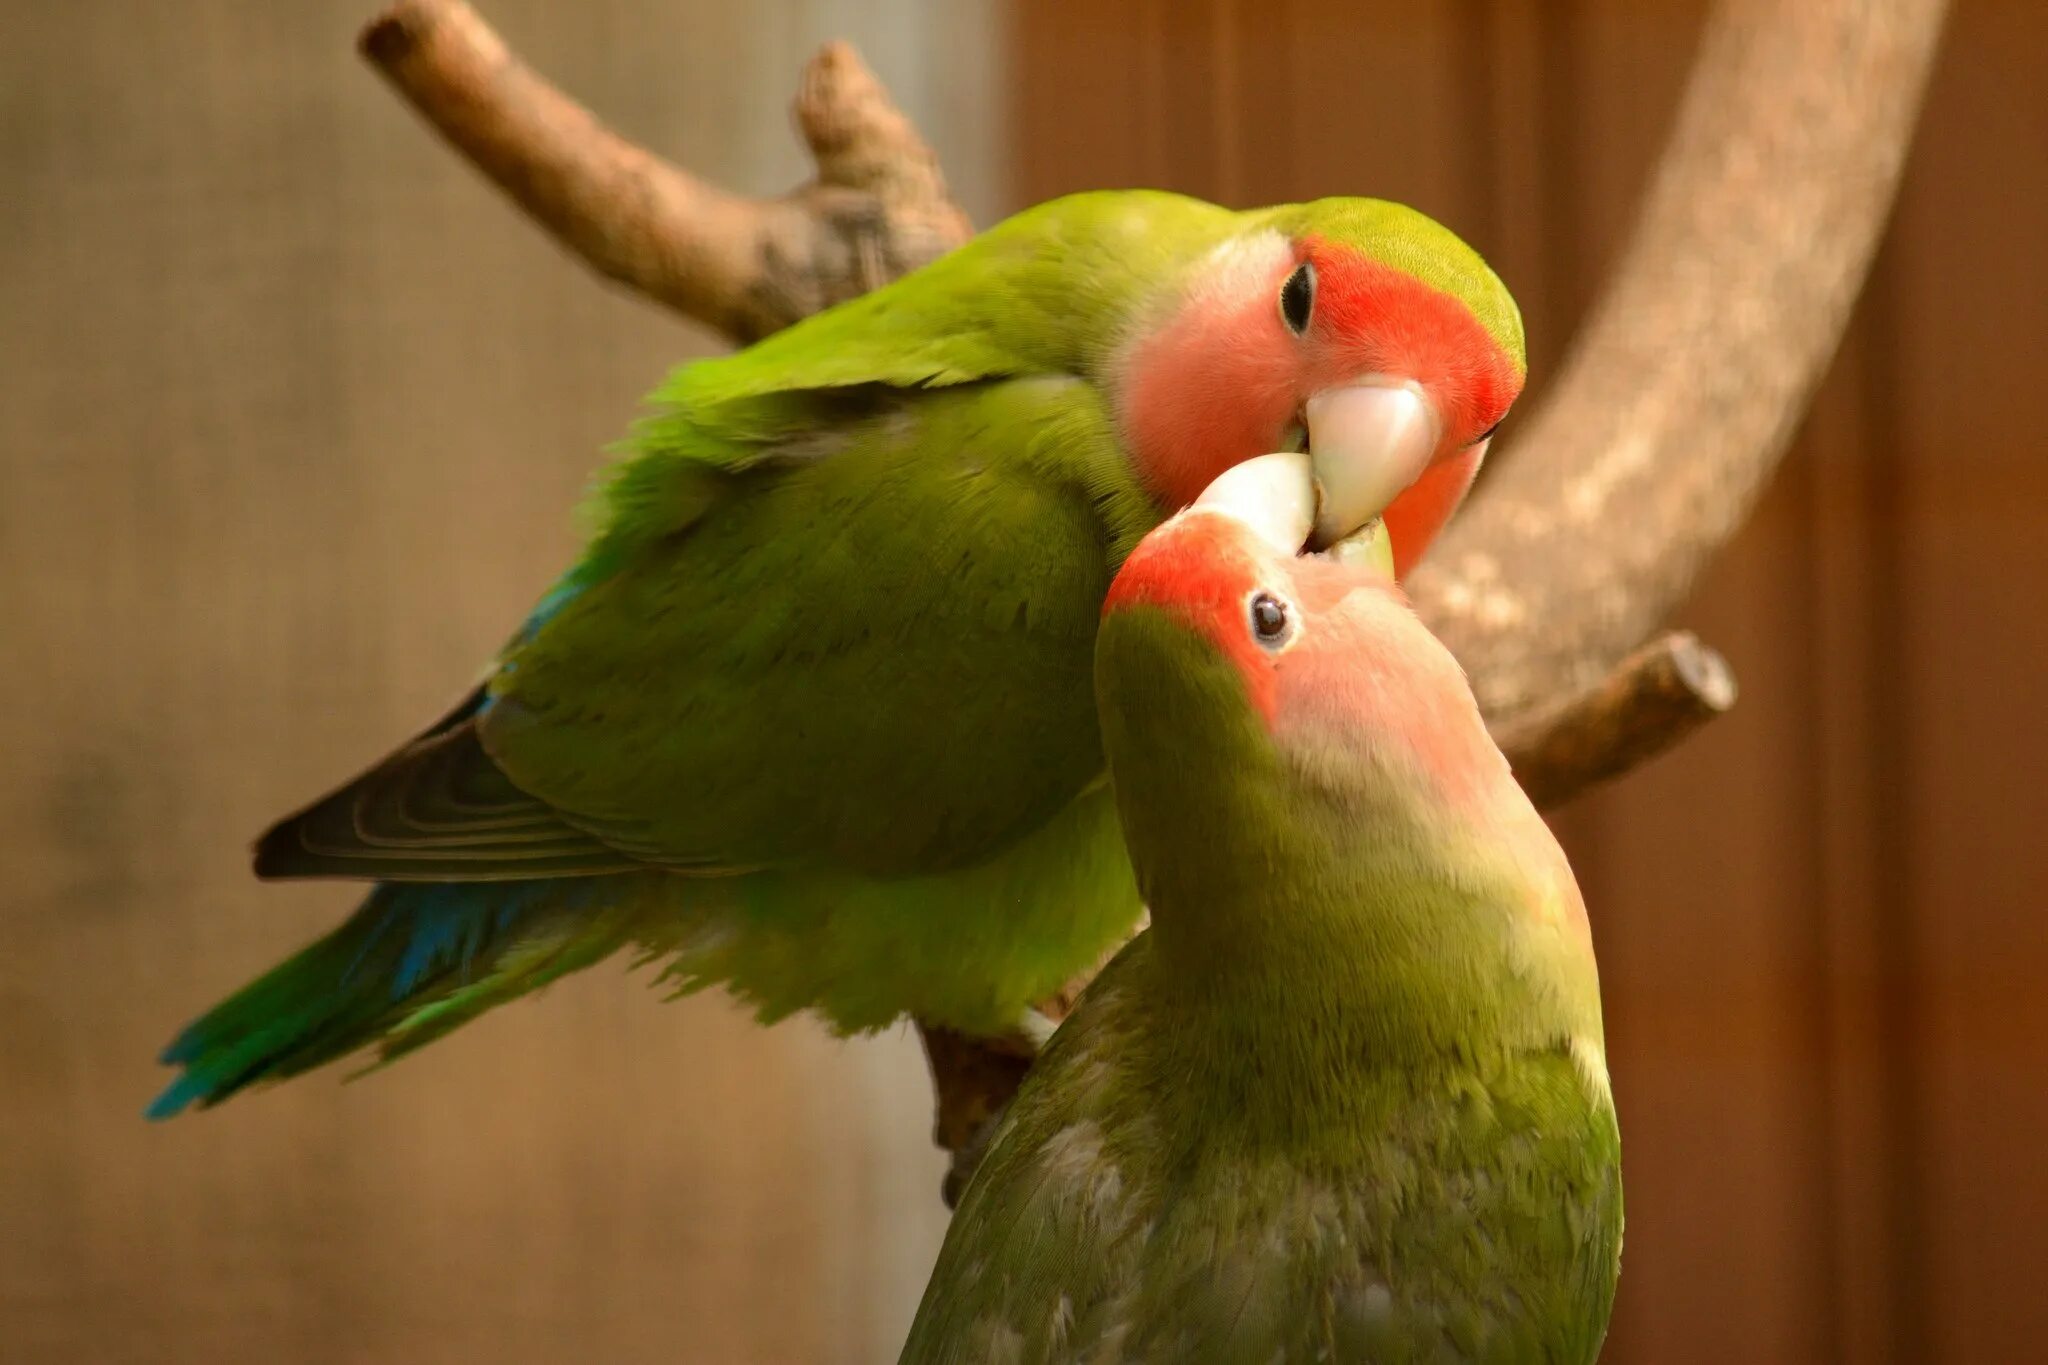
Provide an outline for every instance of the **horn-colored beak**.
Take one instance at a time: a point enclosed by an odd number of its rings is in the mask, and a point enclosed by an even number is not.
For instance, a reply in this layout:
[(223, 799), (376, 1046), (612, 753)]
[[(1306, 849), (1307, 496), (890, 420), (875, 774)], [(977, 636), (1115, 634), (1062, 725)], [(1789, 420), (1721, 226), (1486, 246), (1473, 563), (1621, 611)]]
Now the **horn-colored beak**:
[(1329, 546), (1372, 522), (1428, 468), (1442, 438), (1442, 423), (1433, 405), (1414, 382), (1375, 375), (1355, 383), (1323, 390), (1311, 397), (1302, 409), (1318, 499), (1313, 543), (1318, 547)]
[[(1281, 555), (1291, 558), (1303, 552), (1318, 522), (1318, 491), (1309, 456), (1301, 452), (1279, 452), (1250, 459), (1227, 469), (1197, 498), (1192, 508), (1221, 513), (1242, 524)], [(1394, 577), (1392, 543), (1382, 519), (1375, 517), (1325, 546), (1323, 556), (1351, 568), (1390, 580)]]
[(1309, 455), (1299, 452), (1278, 452), (1245, 460), (1225, 470), (1195, 499), (1194, 507), (1222, 513), (1243, 524), (1281, 554), (1292, 557), (1301, 551), (1317, 521), (1316, 486)]

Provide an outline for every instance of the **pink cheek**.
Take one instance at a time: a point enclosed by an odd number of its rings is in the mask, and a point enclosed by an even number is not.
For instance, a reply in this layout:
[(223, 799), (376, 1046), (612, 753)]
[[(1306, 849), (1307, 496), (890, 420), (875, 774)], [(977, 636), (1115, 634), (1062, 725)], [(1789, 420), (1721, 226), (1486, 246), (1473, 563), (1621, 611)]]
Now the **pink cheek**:
[(1257, 319), (1239, 319), (1240, 326), (1187, 326), (1159, 337), (1132, 357), (1123, 428), (1140, 476), (1164, 506), (1175, 509), (1192, 501), (1224, 468), (1272, 450), (1298, 411), (1301, 367), (1294, 341), (1274, 322), (1270, 328), (1253, 325)]

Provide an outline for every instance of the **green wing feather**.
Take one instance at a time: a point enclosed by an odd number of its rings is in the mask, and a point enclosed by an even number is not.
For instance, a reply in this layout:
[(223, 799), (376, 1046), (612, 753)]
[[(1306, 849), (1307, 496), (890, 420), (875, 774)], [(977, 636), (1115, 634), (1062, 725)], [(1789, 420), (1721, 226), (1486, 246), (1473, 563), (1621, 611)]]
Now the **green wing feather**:
[(493, 880), (617, 872), (645, 861), (706, 874), (810, 866), (887, 876), (971, 866), (1035, 828), (1100, 775), (1088, 679), (1096, 607), (1120, 558), (1160, 516), (1121, 454), (1096, 371), (1162, 273), (1233, 229), (1234, 214), (1174, 195), (1078, 195), (1024, 212), (917, 274), (801, 323), (742, 352), (678, 369), (598, 491), (592, 545), (508, 648), (478, 701), (265, 836), (257, 860), (264, 875)]
[(1024, 213), (906, 280), (808, 320), (733, 356), (679, 370), (599, 493), (599, 532), (578, 577), (588, 585), (505, 658), (477, 727), (483, 747), (516, 785), (632, 856), (655, 862), (745, 869), (811, 862), (883, 877), (974, 865), (1035, 828), (1101, 775), (1090, 682), (1096, 613), (1114, 568), (1161, 514), (1124, 459), (1096, 372), (1166, 264), (1233, 230), (1235, 216), (1194, 200), (1150, 194), (1073, 196)]
[(1119, 458), (1095, 390), (1079, 380), (1032, 378), (964, 386), (879, 405), (869, 417), (840, 423), (829, 455), (720, 475), (743, 486), (691, 524), (624, 558), (507, 656), (477, 724), (482, 747), (515, 785), (632, 856), (658, 863), (741, 870), (815, 862), (875, 875), (906, 875), (977, 864), (1041, 824), (1101, 775), (1090, 680), (1096, 615), (1114, 568), (1156, 513)]

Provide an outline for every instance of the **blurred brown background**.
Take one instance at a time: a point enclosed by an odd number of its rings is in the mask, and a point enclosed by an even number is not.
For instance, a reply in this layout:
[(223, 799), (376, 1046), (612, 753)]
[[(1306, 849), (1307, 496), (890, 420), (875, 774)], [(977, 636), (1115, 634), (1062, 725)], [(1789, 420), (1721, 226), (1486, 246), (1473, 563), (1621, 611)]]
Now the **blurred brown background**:
[[(352, 890), (253, 885), (242, 847), (257, 827), (426, 717), (461, 685), (573, 549), (567, 510), (592, 462), (663, 368), (707, 339), (590, 281), (435, 144), (348, 50), (367, 4), (201, 0), (162, 6), (0, 4), (0, 761), (0, 1361), (880, 1361), (892, 1358), (942, 1230), (921, 1063), (907, 1036), (838, 1044), (805, 1022), (760, 1032), (717, 998), (670, 1007), (603, 967), (355, 1087), (322, 1075), (165, 1128), (142, 1124), (155, 1050), (179, 1021), (337, 916)], [(1892, 235), (1846, 348), (1783, 475), (1684, 618), (1732, 657), (1745, 691), (1735, 715), (1562, 820), (1596, 919), (1626, 1150), (1631, 1226), (1609, 1362), (2028, 1362), (2048, 1357), (2048, 869), (2038, 791), (2048, 747), (2032, 685), (2048, 662), (2048, 477), (2036, 409), (2048, 308), (2048, 7), (2029, 0), (1960, 0)], [(1244, 204), (1352, 191), (1406, 199), (1460, 229), (1495, 260), (1525, 306), (1539, 391), (1620, 240), (1675, 103), (1704, 7), (1695, 0), (1150, 0), (487, 1), (509, 40), (624, 130), (728, 185), (767, 192), (805, 173), (783, 114), (799, 62), (822, 37), (852, 37), (935, 141), (978, 220), (1070, 188), (1154, 183)]]

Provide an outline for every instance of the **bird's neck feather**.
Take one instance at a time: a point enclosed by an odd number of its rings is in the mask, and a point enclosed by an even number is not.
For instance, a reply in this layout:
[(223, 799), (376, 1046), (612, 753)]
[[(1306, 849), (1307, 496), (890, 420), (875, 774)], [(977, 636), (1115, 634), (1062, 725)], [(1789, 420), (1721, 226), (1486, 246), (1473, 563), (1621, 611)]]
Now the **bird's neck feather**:
[(1311, 1124), (1317, 1095), (1340, 1104), (1347, 1077), (1377, 1069), (1411, 1071), (1600, 1039), (1597, 981), (1582, 904), (1560, 850), (1525, 799), (1491, 784), (1513, 784), (1501, 764), (1495, 779), (1460, 775), (1455, 787), (1419, 775), (1413, 752), (1379, 750), (1304, 765), (1275, 753), (1268, 773), (1237, 768), (1229, 809), (1212, 809), (1228, 826), (1204, 832), (1182, 811), (1176, 857), (1139, 858), (1141, 885), (1152, 913), (1160, 1008), (1187, 1066), (1255, 1075)]

